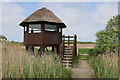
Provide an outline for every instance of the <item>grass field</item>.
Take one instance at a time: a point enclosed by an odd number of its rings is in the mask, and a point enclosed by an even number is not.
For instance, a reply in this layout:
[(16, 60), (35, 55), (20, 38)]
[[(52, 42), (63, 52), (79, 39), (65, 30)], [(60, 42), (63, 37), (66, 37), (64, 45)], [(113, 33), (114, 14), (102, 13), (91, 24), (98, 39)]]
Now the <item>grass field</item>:
[[(89, 52), (90, 49), (85, 48), (87, 49), (83, 49), (79, 48), (78, 51), (79, 59), (84, 60), (89, 60)], [(85, 53), (86, 55), (84, 55)], [(81, 55), (80, 56), (80, 54), (81, 54)], [(82, 54), (83, 54), (83, 55), (82, 56)], [(88, 54), (88, 55), (87, 55), (87, 54)]]
[(37, 58), (31, 55), (28, 55), (28, 54), (24, 48), (21, 48), (24, 46), (14, 43), (9, 43), (11, 44), (3, 45), (2, 50), (2, 77), (5, 78), (71, 78), (72, 74), (71, 70), (68, 70), (62, 67), (60, 61), (59, 62), (59, 57), (52, 55), (54, 54), (48, 54), (50, 55), (46, 54), (42, 55), (42, 57), (37, 57)]
[(90, 60), (89, 61), (90, 65), (94, 68), (95, 74), (97, 78), (118, 78), (118, 54), (113, 54), (111, 57), (109, 54), (105, 54), (101, 55), (101, 54), (98, 56), (91, 56)]
[(89, 50), (91, 49), (80, 49), (79, 47), (78, 52), (80, 54), (89, 54)]

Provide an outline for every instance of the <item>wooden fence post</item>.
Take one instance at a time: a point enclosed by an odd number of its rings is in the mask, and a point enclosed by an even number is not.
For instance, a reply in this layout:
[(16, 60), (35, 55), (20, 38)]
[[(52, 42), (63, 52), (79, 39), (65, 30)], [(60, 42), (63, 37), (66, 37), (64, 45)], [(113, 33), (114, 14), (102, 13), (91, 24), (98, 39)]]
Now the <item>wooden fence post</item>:
[(77, 42), (77, 37), (75, 33), (74, 37), (75, 43), (75, 57), (77, 54), (77, 44), (76, 46)]

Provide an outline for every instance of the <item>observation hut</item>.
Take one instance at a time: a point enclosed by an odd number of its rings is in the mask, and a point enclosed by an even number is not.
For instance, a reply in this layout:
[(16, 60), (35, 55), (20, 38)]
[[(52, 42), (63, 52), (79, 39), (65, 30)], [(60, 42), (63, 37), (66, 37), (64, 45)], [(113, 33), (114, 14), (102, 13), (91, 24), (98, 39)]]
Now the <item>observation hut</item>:
[(43, 8), (38, 10), (33, 13), (20, 23), (20, 26), (24, 27), (24, 46), (25, 44), (27, 51), (28, 49), (32, 49), (32, 51), (34, 51), (34, 47), (36, 46), (40, 46), (40, 48), (41, 46), (40, 51), (43, 50), (44, 50), (44, 48), (48, 46), (52, 46), (52, 50), (53, 52), (55, 47), (57, 53), (59, 50), (59, 46), (61, 42), (60, 42), (62, 38), (62, 29), (65, 28), (66, 28), (66, 26), (54, 13), (47, 9), (48, 8), (43, 7)]
[(72, 66), (74, 60), (74, 56), (76, 56), (77, 49), (76, 48), (76, 40), (77, 36), (76, 35), (72, 36), (67, 36), (63, 35), (62, 37), (62, 29), (67, 27), (54, 13), (47, 9), (48, 8), (43, 7), (43, 8), (36, 11), (29, 16), (25, 19), (19, 24), (20, 26), (24, 27), (24, 45), (26, 46), (26, 50), (31, 51), (33, 54), (34, 52), (34, 48), (35, 46), (39, 46), (40, 47), (39, 51), (40, 55), (43, 51), (44, 53), (45, 48), (49, 46), (52, 46), (52, 51), (55, 51), (55, 54), (58, 54), (59, 53), (61, 60), (63, 64), (64, 67), (64, 65), (67, 66)]

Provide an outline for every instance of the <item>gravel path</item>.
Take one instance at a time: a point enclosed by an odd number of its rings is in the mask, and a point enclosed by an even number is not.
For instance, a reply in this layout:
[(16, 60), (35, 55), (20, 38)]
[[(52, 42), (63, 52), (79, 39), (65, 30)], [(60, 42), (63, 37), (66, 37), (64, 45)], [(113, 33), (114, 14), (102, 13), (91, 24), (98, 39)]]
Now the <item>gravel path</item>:
[(78, 65), (74, 68), (72, 69), (73, 73), (73, 78), (94, 78), (94, 70), (90, 67), (89, 63), (85, 60), (79, 60)]

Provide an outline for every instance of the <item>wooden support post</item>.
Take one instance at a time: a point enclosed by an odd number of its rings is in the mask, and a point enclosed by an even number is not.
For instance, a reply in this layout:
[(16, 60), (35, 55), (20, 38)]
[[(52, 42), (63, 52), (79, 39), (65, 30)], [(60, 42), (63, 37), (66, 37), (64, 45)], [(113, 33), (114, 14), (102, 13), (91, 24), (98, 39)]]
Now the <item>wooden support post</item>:
[(28, 51), (28, 46), (26, 46), (26, 50)]
[(57, 49), (57, 46), (55, 46), (55, 56), (57, 56), (57, 51), (58, 53)]
[(33, 55), (34, 53), (34, 46), (32, 46), (31, 48), (32, 50)]
[(56, 46), (57, 50), (57, 56), (59, 53), (59, 45)]
[(52, 46), (52, 52), (54, 52), (54, 46)]
[(77, 54), (77, 44), (76, 46), (77, 42), (77, 38), (76, 33), (74, 37), (75, 43), (75, 57)]
[(40, 54), (41, 57), (42, 53), (44, 53), (45, 49), (45, 48), (46, 47), (41, 46), (38, 51)]
[(59, 45), (57, 49), (59, 50), (57, 50), (58, 52), (58, 56), (60, 51), (59, 49)]
[(68, 48), (70, 45), (70, 36), (68, 34)]
[(47, 47), (45, 47), (47, 51), (48, 53), (49, 51)]

